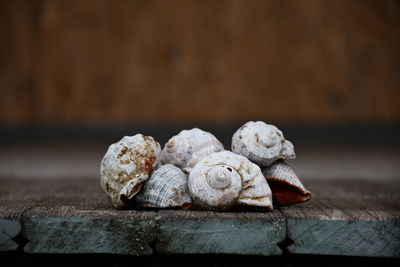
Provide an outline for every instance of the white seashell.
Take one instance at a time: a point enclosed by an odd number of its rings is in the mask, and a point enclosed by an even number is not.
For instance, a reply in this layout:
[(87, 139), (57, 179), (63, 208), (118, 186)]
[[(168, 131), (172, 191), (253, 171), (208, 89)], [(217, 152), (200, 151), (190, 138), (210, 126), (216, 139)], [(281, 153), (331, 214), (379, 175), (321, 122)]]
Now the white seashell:
[(204, 157), (212, 153), (224, 150), (222, 143), (213, 135), (210, 133), (197, 128), (194, 128), (190, 130), (183, 130), (177, 135), (171, 138), (167, 143), (161, 153), (161, 162), (164, 164), (171, 164), (181, 168), (184, 172), (190, 173), (191, 169)]
[(291, 167), (282, 161), (276, 161), (275, 163), (263, 170), (263, 174), (264, 174), (270, 186), (272, 191), (273, 199), (274, 203), (281, 204), (290, 204), (307, 201), (311, 198), (313, 194), (305, 188)]
[(162, 165), (156, 168), (152, 173), (149, 179), (144, 184), (140, 192), (135, 199), (138, 206), (143, 207), (160, 208), (181, 207), (184, 209), (188, 209), (191, 205), (192, 202), (188, 191), (187, 180), (187, 175), (182, 172), (179, 168), (169, 164), (165, 165)]
[(262, 167), (268, 166), (278, 159), (294, 159), (295, 157), (294, 147), (292, 143), (284, 138), (283, 134), (276, 126), (259, 121), (253, 122), (254, 121), (249, 121), (237, 130), (233, 136), (232, 141), (232, 151), (246, 157), (255, 163)]
[(246, 205), (264, 207), (272, 211), (272, 195), (268, 184), (259, 167), (251, 162), (247, 158), (228, 151), (214, 152), (200, 161), (198, 163), (189, 174), (188, 185), (190, 194), (194, 203), (200, 207), (212, 210), (223, 210), (235, 205)]
[(117, 209), (127, 205), (127, 201), (133, 198), (138, 192), (142, 186), (143, 182), (147, 180), (154, 167), (159, 163), (160, 145), (152, 137), (139, 134), (132, 136), (125, 136), (118, 143), (111, 144), (101, 162), (101, 185), (103, 189), (110, 198), (112, 203)]

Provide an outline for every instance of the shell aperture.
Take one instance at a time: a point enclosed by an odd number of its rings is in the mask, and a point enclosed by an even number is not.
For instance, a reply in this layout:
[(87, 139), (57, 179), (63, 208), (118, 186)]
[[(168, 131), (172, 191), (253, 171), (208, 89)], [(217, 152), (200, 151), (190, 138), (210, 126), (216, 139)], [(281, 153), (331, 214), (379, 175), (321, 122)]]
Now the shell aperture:
[(263, 172), (271, 188), (273, 196), (274, 203), (285, 205), (308, 201), (313, 195), (310, 191), (306, 189), (300, 180), (291, 167), (284, 162), (280, 160), (278, 160), (270, 166), (264, 169)]

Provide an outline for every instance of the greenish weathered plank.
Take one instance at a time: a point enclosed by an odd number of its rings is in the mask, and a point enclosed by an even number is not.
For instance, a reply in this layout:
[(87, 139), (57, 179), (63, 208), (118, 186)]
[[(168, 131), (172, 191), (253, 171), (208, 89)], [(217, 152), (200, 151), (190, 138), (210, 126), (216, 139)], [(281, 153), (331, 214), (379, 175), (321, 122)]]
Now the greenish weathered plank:
[(24, 252), (35, 253), (60, 253), (64, 254), (79, 253), (105, 253), (118, 254), (141, 255), (151, 255), (153, 251), (149, 244), (156, 238), (154, 231), (155, 223), (152, 212), (147, 217), (139, 216), (133, 213), (131, 218), (105, 217), (48, 217), (32, 216), (24, 220), (25, 229), (23, 234), (29, 241), (24, 248)]
[(21, 225), (19, 221), (14, 219), (8, 219), (0, 218), (0, 251), (12, 251), (18, 249), (18, 244), (12, 239), (14, 238), (20, 233), (21, 229)]
[(23, 250), (30, 253), (60, 253), (64, 254), (77, 253), (108, 253), (115, 254), (148, 255), (154, 253), (149, 244), (156, 238), (155, 233), (156, 223), (154, 218), (156, 213), (152, 211), (115, 210), (108, 201), (105, 195), (100, 188), (98, 179), (28, 179), (24, 180), (6, 179), (0, 180), (0, 216), (4, 218), (12, 218), (22, 224), (22, 236), (28, 241)]
[(10, 199), (6, 199), (7, 194), (1, 194), (4, 188), (0, 189), (0, 251), (12, 251), (17, 250), (20, 244), (15, 239), (21, 232), (22, 224), (21, 226), (20, 217), (24, 211), (28, 204), (21, 201)]
[(215, 212), (193, 211), (162, 211), (158, 213), (157, 219), (159, 226), (159, 230), (158, 243), (156, 247), (157, 251), (164, 253), (194, 254), (205, 253), (237, 254), (258, 255), (278, 255), (282, 254), (282, 250), (278, 247), (278, 243), (284, 240), (286, 232), (285, 225), (285, 219), (279, 211), (261, 213), (243, 212), (227, 212), (223, 213)]
[(280, 255), (281, 251), (277, 244), (287, 237), (294, 241), (286, 248), (289, 253), (304, 254), (399, 257), (400, 251), (400, 185), (395, 181), (376, 182), (361, 180), (345, 180), (303, 181), (306, 187), (315, 193), (314, 198), (308, 202), (277, 209), (272, 212), (244, 212), (240, 211), (216, 212), (169, 210), (153, 211), (115, 210), (110, 204), (107, 198), (100, 188), (98, 179), (12, 179), (0, 178), (0, 237), (1, 243), (0, 250), (12, 250), (17, 249), (18, 244), (12, 240), (19, 234), (28, 241), (23, 250), (30, 253), (107, 253), (141, 255), (147, 255), (156, 252), (167, 254), (202, 254), (206, 253), (262, 255)]
[(387, 181), (383, 183), (359, 180), (346, 181), (342, 180), (327, 182), (309, 182), (308, 187), (316, 194), (311, 201), (295, 206), (281, 208), (287, 220), (287, 236), (294, 242), (287, 248), (290, 253), (301, 254), (362, 256), (389, 257), (400, 257), (400, 187), (397, 181)]
[(295, 241), (288, 248), (291, 253), (300, 254), (337, 255), (356, 256), (394, 257), (400, 257), (400, 224), (396, 222), (368, 221), (328, 220), (330, 221), (295, 219), (288, 219), (288, 236)]

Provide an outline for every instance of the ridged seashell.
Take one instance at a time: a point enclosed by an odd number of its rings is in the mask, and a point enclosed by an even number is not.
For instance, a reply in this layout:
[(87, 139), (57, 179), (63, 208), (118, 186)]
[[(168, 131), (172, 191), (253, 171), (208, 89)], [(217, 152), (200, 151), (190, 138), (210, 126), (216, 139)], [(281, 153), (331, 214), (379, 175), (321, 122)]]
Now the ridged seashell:
[(118, 143), (111, 144), (101, 162), (101, 185), (103, 189), (110, 198), (112, 203), (116, 208), (120, 208), (126, 205), (128, 200), (132, 199), (134, 195), (138, 193), (144, 181), (146, 181), (153, 169), (159, 162), (159, 157), (161, 150), (160, 145), (152, 137), (139, 134), (132, 136), (125, 136)]
[(156, 168), (152, 173), (149, 179), (144, 184), (140, 192), (135, 199), (138, 206), (143, 207), (159, 208), (182, 207), (182, 209), (188, 209), (191, 205), (192, 202), (188, 191), (187, 180), (187, 175), (182, 172), (179, 168), (169, 164), (165, 165), (162, 165)]
[(273, 210), (272, 203), (272, 195), (268, 184), (259, 167), (243, 156), (227, 151), (213, 153), (199, 161), (198, 163), (189, 174), (188, 185), (190, 194), (194, 203), (198, 206), (206, 209), (215, 210), (224, 210), (236, 205), (244, 205), (264, 207), (269, 210)]
[(259, 121), (253, 122), (254, 121), (249, 121), (237, 130), (233, 136), (232, 141), (232, 151), (238, 154), (241, 154), (260, 166), (263, 167), (270, 165), (278, 159), (294, 159), (295, 157), (294, 147), (292, 143), (284, 138), (283, 134), (276, 126)]
[(313, 194), (305, 188), (291, 167), (282, 161), (278, 161), (273, 164), (265, 169), (263, 172), (270, 186), (272, 191), (273, 199), (274, 203), (281, 204), (292, 204), (306, 201), (310, 199)]
[(194, 128), (190, 130), (183, 130), (177, 135), (171, 138), (166, 144), (161, 153), (161, 162), (164, 164), (171, 164), (176, 166), (189, 173), (199, 160), (212, 153), (224, 150), (222, 143), (213, 135), (210, 133), (197, 128)]

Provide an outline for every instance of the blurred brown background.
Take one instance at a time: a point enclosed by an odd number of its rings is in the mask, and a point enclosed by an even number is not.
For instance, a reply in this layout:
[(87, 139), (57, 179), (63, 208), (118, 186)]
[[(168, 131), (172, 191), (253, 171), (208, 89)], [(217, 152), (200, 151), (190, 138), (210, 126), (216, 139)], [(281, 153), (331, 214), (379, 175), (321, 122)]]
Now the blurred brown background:
[(98, 125), (140, 123), (235, 123), (248, 120), (277, 121), (291, 123), (383, 123), (398, 124), (400, 117), (400, 1), (320, 1), (316, 0), (300, 1), (196, 1), (122, 1), (100, 0), (94, 1), (12, 0), (0, 2), (0, 124), (5, 125), (93, 124)]

